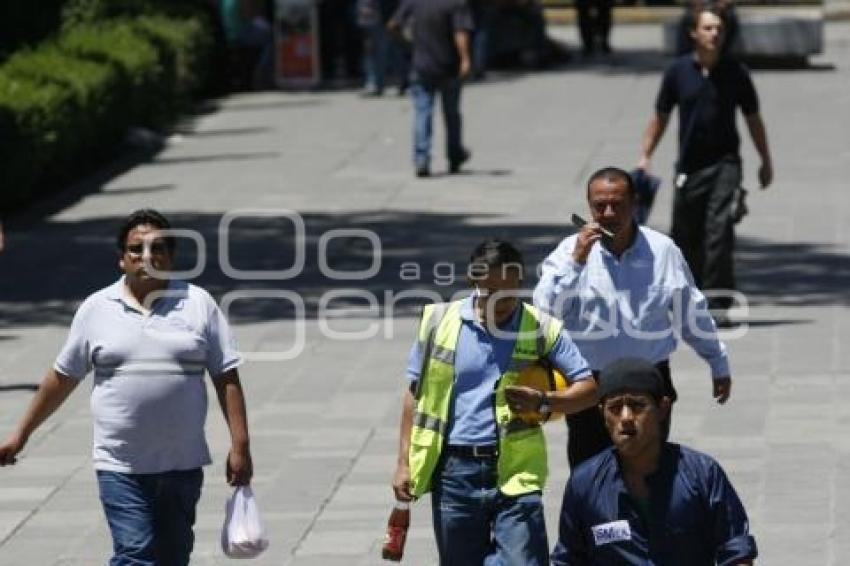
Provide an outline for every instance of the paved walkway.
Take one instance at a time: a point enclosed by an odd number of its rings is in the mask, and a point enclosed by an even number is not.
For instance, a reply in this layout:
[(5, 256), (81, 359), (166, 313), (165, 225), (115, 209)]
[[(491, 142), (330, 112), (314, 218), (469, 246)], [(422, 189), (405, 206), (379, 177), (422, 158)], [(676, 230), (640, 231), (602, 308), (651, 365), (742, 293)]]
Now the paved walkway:
[[(437, 286), (453, 263), (461, 268), (471, 247), (486, 236), (503, 236), (517, 243), (536, 264), (568, 231), (569, 213), (585, 210), (583, 182), (594, 168), (611, 163), (632, 166), (658, 83), (660, 30), (656, 27), (617, 27), (614, 64), (586, 64), (544, 74), (500, 75), (464, 90), (466, 138), (475, 155), (464, 175), (415, 180), (409, 161), (411, 105), (404, 99), (362, 100), (350, 93), (244, 95), (226, 99), (186, 122), (164, 151), (96, 186), (47, 203), (9, 222), (8, 249), (0, 261), (0, 431), (9, 431), (62, 342), (75, 307), (84, 296), (118, 277), (111, 239), (121, 218), (133, 208), (152, 205), (166, 212), (176, 224), (202, 233), (210, 256), (198, 281), (220, 297), (258, 289), (279, 298), (238, 299), (231, 313), (244, 351), (280, 353), (303, 338), (302, 354), (285, 361), (252, 361), (244, 367), (257, 472), (255, 485), (273, 545), (257, 565), (378, 565), (377, 554), (390, 504), (402, 370), (415, 323), (412, 305), (398, 298), (401, 291), (436, 290), (446, 296), (463, 285)], [(712, 403), (707, 368), (686, 348), (671, 360), (680, 395), (672, 437), (715, 455), (726, 468), (748, 509), (765, 565), (842, 565), (850, 551), (850, 486), (844, 474), (849, 468), (850, 378), (850, 196), (849, 192), (850, 25), (832, 23), (827, 29), (827, 51), (809, 70), (764, 70), (755, 72), (775, 157), (777, 182), (769, 192), (751, 191), (751, 213), (740, 227), (739, 276), (751, 304), (744, 336), (729, 338), (735, 381), (732, 401), (723, 408)], [(32, 440), (18, 466), (0, 471), (0, 566), (102, 565), (109, 552), (109, 537), (98, 504), (90, 460), (91, 424), (85, 391), (77, 392)], [(227, 435), (218, 410), (211, 406), (208, 430), (216, 464), (209, 468), (198, 520), (194, 565), (226, 564), (217, 545), (227, 490), (222, 471)], [(292, 281), (235, 280), (224, 273), (218, 257), (224, 251), (238, 270), (287, 269), (299, 256), (289, 221), (271, 218), (236, 219), (227, 246), (216, 237), (223, 213), (244, 208), (297, 210), (306, 222), (305, 267)], [(383, 253), (375, 276), (364, 281), (338, 282), (321, 275), (319, 258), (338, 271), (370, 268), (370, 242), (346, 232), (322, 239), (331, 229), (370, 229), (379, 235)], [(545, 497), (553, 534), (566, 470), (563, 426), (548, 426), (552, 478)], [(406, 564), (436, 564), (427, 500), (415, 507)], [(320, 317), (330, 290), (354, 287), (376, 293), (383, 317), (376, 327), (356, 309), (366, 303), (350, 294), (330, 301), (338, 316)], [(672, 165), (675, 135), (670, 132), (657, 153), (656, 170), (665, 175)], [(667, 229), (671, 190), (666, 183), (650, 224)], [(280, 290), (296, 292), (304, 301), (304, 324), (292, 322), (293, 305), (281, 299)], [(756, 163), (749, 140), (745, 138), (746, 186), (754, 188)], [(378, 336), (356, 340), (333, 339), (330, 332), (372, 332)], [(400, 276), (406, 261), (423, 266), (420, 281)], [(445, 167), (439, 151), (433, 169)]]

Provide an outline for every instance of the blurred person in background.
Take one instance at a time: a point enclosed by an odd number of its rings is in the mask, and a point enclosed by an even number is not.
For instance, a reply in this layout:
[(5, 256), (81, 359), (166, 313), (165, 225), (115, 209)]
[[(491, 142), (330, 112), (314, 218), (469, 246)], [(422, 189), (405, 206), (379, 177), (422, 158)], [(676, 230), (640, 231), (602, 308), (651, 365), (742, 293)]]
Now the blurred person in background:
[(230, 67), (229, 71), (237, 89), (265, 89), (271, 87), (273, 80), (273, 32), (264, 0), (219, 0), (220, 19), (224, 34), (230, 53), (229, 61)]
[(363, 62), (365, 82), (363, 96), (381, 96), (385, 89), (387, 75), (392, 71), (397, 77), (400, 96), (406, 92), (408, 85), (409, 66), (402, 39), (393, 34), (388, 28), (389, 21), (398, 8), (400, 0), (357, 0), (357, 22), (363, 32)]
[(609, 54), (611, 50), (609, 39), (612, 22), (612, 14), (613, 0), (576, 0), (577, 22), (582, 42), (582, 52), (585, 57), (593, 55), (598, 50), (605, 54)]
[(404, 0), (389, 24), (391, 29), (402, 30), (409, 26), (412, 28), (413, 62), (411, 90), (414, 104), (414, 168), (417, 177), (428, 177), (430, 173), (433, 107), (438, 96), (441, 100), (446, 132), (446, 153), (449, 174), (456, 174), (472, 154), (462, 145), (462, 118), (460, 110), (462, 83), (471, 74), (470, 35), (473, 28), (472, 15), (466, 0)]

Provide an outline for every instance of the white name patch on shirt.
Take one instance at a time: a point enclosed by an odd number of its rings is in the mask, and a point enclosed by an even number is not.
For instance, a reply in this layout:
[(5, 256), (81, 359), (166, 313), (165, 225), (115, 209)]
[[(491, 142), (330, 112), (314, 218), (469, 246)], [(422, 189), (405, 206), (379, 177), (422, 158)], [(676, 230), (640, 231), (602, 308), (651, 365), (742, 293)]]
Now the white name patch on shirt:
[(591, 527), (593, 534), (596, 547), (615, 542), (631, 540), (631, 533), (628, 521), (624, 520), (616, 521), (602, 524)]

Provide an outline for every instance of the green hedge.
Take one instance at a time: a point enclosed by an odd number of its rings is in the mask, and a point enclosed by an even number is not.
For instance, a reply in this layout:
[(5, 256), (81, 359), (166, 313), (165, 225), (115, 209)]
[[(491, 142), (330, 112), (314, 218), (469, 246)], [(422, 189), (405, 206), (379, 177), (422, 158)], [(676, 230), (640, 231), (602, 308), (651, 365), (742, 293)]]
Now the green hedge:
[(147, 15), (136, 18), (80, 25), (67, 30), (54, 39), (34, 49), (16, 53), (0, 67), (0, 210), (9, 208), (34, 196), (48, 187), (71, 179), (90, 168), (119, 145), (127, 129), (132, 126), (161, 127), (181, 111), (205, 82), (213, 46), (203, 18), (172, 18)]

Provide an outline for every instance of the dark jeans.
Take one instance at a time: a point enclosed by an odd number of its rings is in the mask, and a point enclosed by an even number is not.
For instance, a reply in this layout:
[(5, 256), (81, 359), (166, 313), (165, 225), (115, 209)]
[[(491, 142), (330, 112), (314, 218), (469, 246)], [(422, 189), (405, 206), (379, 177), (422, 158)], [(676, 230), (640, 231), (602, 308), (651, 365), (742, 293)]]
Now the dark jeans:
[(112, 536), (114, 556), (109, 561), (109, 566), (188, 566), (194, 542), (193, 528), (197, 503), (200, 497), (203, 480), (203, 471), (199, 468), (186, 471), (175, 471), (152, 474), (130, 474), (102, 471), (97, 471), (100, 497)]
[[(741, 182), (741, 162), (737, 157), (729, 156), (718, 163), (689, 174), (684, 185), (675, 191), (671, 236), (682, 251), (699, 289), (716, 293), (735, 289), (733, 252), (735, 240), (731, 206), (735, 191)], [(708, 296), (709, 309), (728, 309), (732, 304), (731, 296), (714, 297)]]
[(607, 48), (609, 44), (609, 37), (612, 20), (611, 13), (613, 4), (612, 0), (576, 0), (577, 19), (584, 50), (591, 53), (596, 47), (596, 37), (600, 42), (600, 47)]
[(543, 566), (549, 564), (548, 547), (541, 494), (536, 492), (512, 498), (501, 493), (496, 486), (497, 460), (445, 454), (433, 480), (432, 504), (433, 522), (441, 566)]
[(465, 153), (461, 142), (462, 132), (462, 120), (460, 110), (461, 82), (458, 78), (435, 79), (427, 79), (422, 77), (414, 76), (411, 88), (415, 111), (414, 124), (414, 163), (416, 167), (428, 166), (430, 162), (430, 153), (432, 142), (432, 129), (433, 109), (437, 95), (441, 98), (443, 115), (446, 132), (446, 153), (449, 163), (456, 163), (462, 161)]
[[(581, 463), (597, 454), (612, 445), (610, 436), (605, 426), (604, 419), (598, 406), (594, 406), (585, 410), (566, 417), (568, 429), (568, 441), (567, 450), (569, 466), (572, 470)], [(677, 398), (677, 393), (673, 385), (670, 371), (669, 362), (665, 360), (656, 365), (662, 376), (667, 390), (667, 394), (673, 403)], [(663, 424), (663, 436), (665, 441), (669, 436), (672, 416), (672, 406), (669, 418)], [(598, 380), (599, 370), (594, 370), (594, 379)]]

